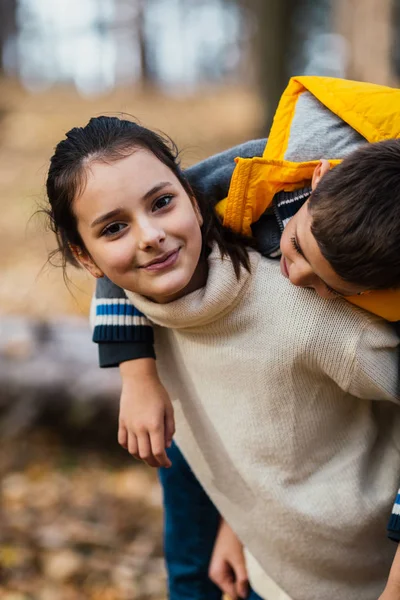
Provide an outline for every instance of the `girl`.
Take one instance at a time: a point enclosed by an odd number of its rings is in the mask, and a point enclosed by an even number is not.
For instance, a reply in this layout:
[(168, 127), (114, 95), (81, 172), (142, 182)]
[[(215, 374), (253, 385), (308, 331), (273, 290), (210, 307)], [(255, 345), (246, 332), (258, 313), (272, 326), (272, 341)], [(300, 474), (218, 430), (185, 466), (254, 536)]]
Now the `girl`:
[(105, 275), (125, 290), (136, 306), (157, 325), (156, 338), (161, 373), (176, 404), (178, 442), (204, 489), (247, 547), (250, 582), (263, 598), (278, 598), (283, 589), (291, 597), (329, 599), (335, 594), (347, 599), (376, 598), (382, 589), (392, 553), (380, 532), (398, 480), (398, 450), (393, 440), (400, 425), (398, 407), (377, 400), (396, 401), (398, 338), (385, 323), (342, 302), (327, 303), (308, 290), (294, 288), (281, 276), (279, 267), (250, 250), (244, 240), (223, 229), (214, 214), (200, 198), (195, 199), (172, 154), (157, 135), (132, 123), (104, 117), (92, 120), (85, 128), (72, 130), (58, 146), (51, 162), (47, 186), (53, 223), (63, 255), (84, 265), (96, 278)]

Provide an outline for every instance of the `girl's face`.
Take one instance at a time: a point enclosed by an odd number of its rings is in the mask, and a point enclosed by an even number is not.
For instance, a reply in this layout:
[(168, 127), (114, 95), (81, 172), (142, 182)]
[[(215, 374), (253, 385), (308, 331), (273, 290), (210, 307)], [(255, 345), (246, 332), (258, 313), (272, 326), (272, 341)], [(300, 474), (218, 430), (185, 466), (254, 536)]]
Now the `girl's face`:
[(86, 171), (87, 183), (83, 193), (74, 200), (73, 209), (77, 219), (78, 230), (85, 245), (86, 251), (75, 249), (77, 259), (96, 277), (105, 275), (120, 287), (140, 294), (160, 303), (172, 301), (204, 285), (205, 269), (201, 260), (202, 238), (200, 228), (202, 221), (197, 205), (188, 195), (172, 171), (148, 150), (136, 148), (132, 154), (115, 162), (92, 162)]

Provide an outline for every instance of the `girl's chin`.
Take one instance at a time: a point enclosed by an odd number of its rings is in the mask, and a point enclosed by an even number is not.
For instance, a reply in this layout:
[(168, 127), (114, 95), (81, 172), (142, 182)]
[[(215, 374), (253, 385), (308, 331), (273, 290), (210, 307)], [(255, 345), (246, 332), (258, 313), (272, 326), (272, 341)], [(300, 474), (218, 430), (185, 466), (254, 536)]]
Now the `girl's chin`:
[(160, 293), (156, 293), (142, 294), (144, 295), (155, 303), (164, 304), (177, 300), (185, 295), (184, 288), (179, 290), (170, 290)]
[(173, 285), (170, 281), (168, 286), (153, 286), (147, 290), (147, 293), (143, 291), (139, 293), (151, 299), (155, 302), (162, 303), (167, 303), (177, 299), (185, 295), (190, 280), (188, 281), (184, 280), (173, 282)]

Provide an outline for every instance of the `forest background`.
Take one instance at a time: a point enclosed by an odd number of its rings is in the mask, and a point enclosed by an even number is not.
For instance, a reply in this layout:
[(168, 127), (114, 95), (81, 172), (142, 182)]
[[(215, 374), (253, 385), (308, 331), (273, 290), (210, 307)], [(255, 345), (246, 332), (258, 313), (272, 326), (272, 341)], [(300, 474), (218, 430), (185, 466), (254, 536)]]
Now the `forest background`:
[(397, 86), (400, 75), (400, 2), (389, 0), (0, 0), (0, 521), (0, 597), (9, 600), (161, 600), (166, 597), (161, 535), (162, 522), (160, 490), (154, 473), (135, 462), (116, 444), (119, 383), (117, 370), (98, 370), (87, 319), (93, 284), (85, 272), (71, 269), (67, 287), (61, 270), (47, 261), (55, 242), (37, 211), (43, 204), (46, 171), (53, 148), (67, 130), (101, 114), (129, 113), (146, 126), (168, 133), (181, 149), (184, 167), (237, 143), (267, 134), (279, 98), (291, 74), (312, 74), (347, 78)]

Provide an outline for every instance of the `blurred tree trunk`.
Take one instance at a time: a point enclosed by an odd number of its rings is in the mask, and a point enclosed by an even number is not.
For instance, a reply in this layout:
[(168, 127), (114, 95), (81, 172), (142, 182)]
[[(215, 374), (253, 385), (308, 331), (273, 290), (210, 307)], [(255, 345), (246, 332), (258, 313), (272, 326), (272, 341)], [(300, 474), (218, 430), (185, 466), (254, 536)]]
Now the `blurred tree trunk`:
[(385, 85), (394, 84), (394, 78), (392, 58), (392, 53), (394, 38), (393, 24), (394, 14), (394, 0), (334, 0), (333, 5), (335, 13), (334, 18), (336, 31), (344, 37), (348, 45), (348, 60), (346, 78), (372, 82)]
[(137, 0), (136, 27), (136, 33), (138, 41), (140, 73), (140, 78), (141, 84), (145, 87), (152, 83), (153, 83), (153, 70), (151, 66), (149, 47), (145, 29), (145, 20), (146, 0)]
[(5, 44), (11, 37), (15, 35), (17, 29), (16, 18), (16, 0), (0, 0), (0, 75), (2, 75), (4, 71), (4, 50)]
[(264, 119), (262, 135), (266, 135), (271, 126), (273, 117), (281, 95), (287, 84), (290, 76), (289, 60), (293, 37), (294, 23), (294, 14), (300, 2), (296, 0), (250, 0), (244, 4), (253, 13), (256, 25), (255, 40), (255, 55), (256, 69), (260, 92), (264, 102)]

